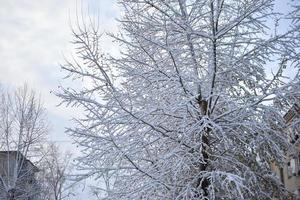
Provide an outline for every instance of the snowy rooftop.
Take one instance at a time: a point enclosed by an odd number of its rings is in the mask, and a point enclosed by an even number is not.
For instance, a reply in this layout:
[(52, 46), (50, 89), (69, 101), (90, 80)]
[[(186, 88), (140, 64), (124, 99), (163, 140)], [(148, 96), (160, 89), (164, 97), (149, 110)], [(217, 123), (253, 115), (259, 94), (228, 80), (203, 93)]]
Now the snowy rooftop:
[(34, 172), (38, 172), (39, 170), (35, 165), (20, 152), (18, 151), (0, 151), (0, 157), (8, 155), (11, 155), (15, 157), (18, 156), (20, 156), (20, 159), (18, 160), (23, 160), (23, 159), (30, 164)]

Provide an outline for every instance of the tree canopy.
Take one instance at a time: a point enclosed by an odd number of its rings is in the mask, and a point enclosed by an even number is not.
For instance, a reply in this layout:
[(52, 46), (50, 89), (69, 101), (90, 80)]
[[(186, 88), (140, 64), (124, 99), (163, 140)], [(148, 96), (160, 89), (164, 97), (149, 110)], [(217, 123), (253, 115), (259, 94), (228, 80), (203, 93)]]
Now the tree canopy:
[[(100, 37), (102, 33), (95, 25), (86, 23), (73, 30), (76, 53), (73, 60), (67, 60), (61, 67), (68, 73), (68, 77), (84, 80), (85, 87), (72, 88), (62, 87), (57, 94), (68, 105), (84, 108), (85, 117), (75, 119), (77, 126), (68, 130), (75, 140), (83, 149), (83, 155), (78, 159), (78, 168), (87, 172), (83, 177), (93, 176), (104, 182), (97, 188), (105, 199), (259, 199), (288, 198), (289, 194), (271, 170), (270, 163), (274, 162), (280, 166), (284, 163), (285, 152), (290, 146), (288, 139), (283, 133), (286, 125), (282, 117), (284, 112), (300, 97), (299, 68), (299, 8), (294, 6), (294, 12), (286, 14), (274, 12), (274, 0), (123, 0), (119, 1), (125, 13), (120, 20), (120, 32), (116, 35), (109, 35), (122, 46), (121, 56), (116, 58), (108, 56), (101, 51)], [(293, 68), (296, 73), (291, 79), (284, 78), (284, 70)], [(278, 26), (283, 21), (290, 23), (286, 31), (279, 31)], [(273, 21), (275, 28), (270, 28)]]

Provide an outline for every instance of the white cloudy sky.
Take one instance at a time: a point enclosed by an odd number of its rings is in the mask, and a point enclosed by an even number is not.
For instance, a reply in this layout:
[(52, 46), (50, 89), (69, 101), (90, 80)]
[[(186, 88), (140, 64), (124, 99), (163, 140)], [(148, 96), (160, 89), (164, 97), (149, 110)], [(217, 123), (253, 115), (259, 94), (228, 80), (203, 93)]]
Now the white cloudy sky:
[[(31, 87), (41, 93), (42, 98), (47, 109), (52, 128), (50, 139), (55, 141), (64, 149), (69, 149), (73, 152), (75, 147), (71, 145), (70, 139), (64, 132), (64, 128), (71, 125), (70, 119), (72, 115), (77, 114), (73, 110), (55, 106), (60, 102), (58, 98), (49, 92), (52, 90), (56, 90), (57, 86), (61, 84), (63, 75), (58, 64), (63, 62), (63, 55), (71, 51), (71, 47), (68, 42), (71, 40), (70, 21), (75, 22), (76, 11), (81, 12), (81, 7), (84, 14), (88, 12), (91, 16), (98, 15), (103, 31), (115, 31), (117, 26), (114, 18), (118, 17), (119, 11), (115, 0), (0, 0), (0, 83), (5, 86), (12, 88), (20, 86), (26, 82)], [(112, 51), (112, 44), (108, 41), (103, 41), (103, 47), (105, 50)]]
[[(52, 135), (55, 140), (65, 140), (63, 128), (67, 119), (69, 119), (72, 112), (68, 109), (61, 107), (56, 107), (60, 100), (49, 92), (55, 90), (62, 80), (63, 74), (60, 70), (59, 63), (63, 63), (63, 54), (69, 53), (71, 47), (69, 43), (71, 39), (70, 27), (70, 23), (75, 21), (76, 8), (80, 12), (79, 7), (83, 7), (83, 12), (89, 12), (91, 15), (99, 13), (100, 22), (103, 30), (110, 31), (116, 31), (116, 26), (115, 19), (119, 12), (115, 0), (88, 0), (84, 1), (66, 0), (0, 0), (0, 61), (0, 83), (6, 86), (14, 87), (22, 85), (25, 82), (41, 93), (46, 107), (53, 125)], [(104, 42), (103, 48), (109, 51), (112, 47), (110, 42)]]
[[(70, 26), (70, 22), (75, 21), (76, 7), (82, 7), (84, 12), (89, 12), (91, 16), (99, 14), (100, 23), (103, 30), (113, 32), (117, 30), (117, 26), (115, 20), (118, 16), (120, 12), (115, 0), (18, 0), (0, 0), (0, 83), (6, 86), (13, 87), (20, 86), (25, 82), (41, 93), (43, 99), (49, 115), (49, 118), (53, 126), (51, 134), (51, 139), (56, 141), (60, 144), (62, 148), (75, 148), (70, 145), (70, 140), (64, 132), (64, 127), (71, 125), (69, 120), (71, 116), (76, 114), (73, 110), (55, 106), (60, 102), (50, 91), (55, 90), (62, 81), (63, 74), (60, 70), (59, 63), (63, 63), (63, 53), (70, 52), (70, 48), (69, 42), (71, 39)], [(278, 0), (277, 10), (287, 10), (286, 2), (289, 0)], [(112, 51), (115, 49), (109, 41), (103, 41), (103, 48), (108, 51)]]

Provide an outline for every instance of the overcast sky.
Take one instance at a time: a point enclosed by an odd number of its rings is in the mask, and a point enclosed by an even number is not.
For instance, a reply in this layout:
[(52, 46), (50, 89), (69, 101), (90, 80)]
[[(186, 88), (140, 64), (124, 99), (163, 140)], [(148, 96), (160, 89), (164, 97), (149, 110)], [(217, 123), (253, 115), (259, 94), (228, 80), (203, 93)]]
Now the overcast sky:
[[(75, 22), (76, 10), (79, 12), (89, 13), (92, 17), (99, 17), (102, 30), (114, 32), (117, 28), (115, 18), (118, 17), (119, 11), (115, 0), (34, 0), (0, 0), (0, 83), (5, 86), (12, 88), (20, 86), (26, 82), (32, 88), (41, 93), (42, 98), (46, 107), (52, 128), (50, 139), (57, 142), (63, 149), (67, 149), (74, 151), (75, 146), (71, 145), (70, 139), (64, 132), (65, 127), (71, 125), (70, 119), (75, 113), (73, 110), (55, 106), (60, 102), (58, 98), (49, 92), (56, 89), (61, 84), (64, 74), (60, 71), (59, 63), (63, 63), (63, 54), (68, 54), (71, 50), (71, 46), (68, 42), (72, 39), (70, 29), (70, 21)], [(103, 41), (102, 47), (106, 50), (113, 51), (113, 47), (110, 41)], [(81, 199), (82, 195), (77, 198)]]
[[(46, 108), (53, 127), (50, 138), (58, 143), (63, 149), (72, 148), (76, 148), (70, 145), (70, 139), (64, 132), (64, 127), (71, 125), (70, 120), (71, 116), (76, 114), (73, 110), (55, 106), (59, 103), (59, 99), (49, 92), (56, 89), (62, 82), (62, 78), (64, 74), (60, 71), (59, 63), (63, 63), (63, 53), (66, 54), (71, 51), (71, 47), (68, 42), (71, 40), (70, 23), (75, 21), (76, 8), (80, 11), (80, 6), (84, 12), (87, 12), (93, 17), (99, 14), (100, 23), (103, 31), (115, 32), (117, 28), (115, 20), (119, 15), (120, 12), (116, 4), (116, 0), (48, 0), (0, 0), (0, 84), (13, 88), (21, 85), (26, 82), (31, 87), (41, 93)], [(104, 50), (112, 52), (115, 48), (110, 41), (103, 41), (102, 46)], [(278, 0), (277, 10), (287, 10), (286, 2), (289, 0)]]
[[(0, 0), (0, 61), (0, 83), (6, 86), (14, 87), (19, 86), (26, 82), (31, 87), (41, 93), (45, 105), (53, 125), (52, 139), (59, 140), (67, 140), (64, 136), (63, 127), (67, 123), (61, 123), (69, 119), (71, 114), (70, 109), (65, 109), (62, 107), (57, 108), (56, 106), (59, 102), (58, 98), (49, 92), (56, 89), (61, 83), (64, 75), (60, 70), (59, 63), (63, 63), (63, 54), (68, 54), (71, 50), (71, 46), (68, 42), (72, 39), (70, 29), (70, 23), (75, 21), (76, 8), (80, 12), (80, 6), (85, 13), (89, 12), (92, 16), (97, 13), (100, 13), (99, 17), (103, 31), (116, 31), (116, 26), (115, 19), (119, 12), (114, 0), (88, 0), (84, 1), (66, 0)], [(113, 47), (110, 42), (105, 41), (102, 45), (105, 50), (109, 50)]]

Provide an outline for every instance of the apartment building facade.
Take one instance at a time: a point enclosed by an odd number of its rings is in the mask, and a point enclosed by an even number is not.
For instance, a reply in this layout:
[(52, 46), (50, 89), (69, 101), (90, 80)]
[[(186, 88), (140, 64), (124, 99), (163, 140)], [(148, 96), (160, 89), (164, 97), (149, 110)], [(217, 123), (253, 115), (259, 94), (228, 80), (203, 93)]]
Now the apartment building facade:
[(296, 104), (294, 104), (290, 110), (284, 115), (285, 122), (287, 123), (287, 127), (288, 127), (285, 134), (286, 134), (290, 141), (293, 146), (294, 147), (287, 152), (287, 156), (285, 164), (282, 168), (280, 168), (273, 163), (272, 162), (271, 166), (273, 170), (280, 179), (287, 189), (291, 192), (295, 194), (300, 198), (300, 103)]

